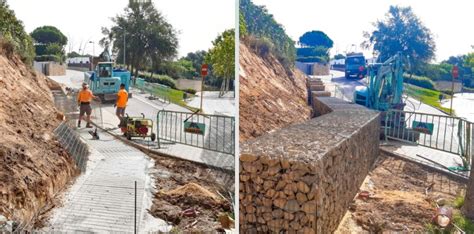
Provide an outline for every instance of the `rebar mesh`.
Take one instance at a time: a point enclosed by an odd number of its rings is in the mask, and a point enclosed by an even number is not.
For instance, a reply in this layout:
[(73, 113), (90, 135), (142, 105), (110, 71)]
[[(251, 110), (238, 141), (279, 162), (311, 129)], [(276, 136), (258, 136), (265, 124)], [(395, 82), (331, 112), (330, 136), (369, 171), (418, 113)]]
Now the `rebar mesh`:
[(54, 101), (57, 108), (59, 110), (64, 114), (64, 120), (54, 131), (55, 135), (60, 143), (73, 158), (75, 162), (77, 167), (83, 172), (85, 171), (87, 163), (89, 152), (89, 148), (85, 142), (81, 138), (79, 134), (74, 130), (79, 116), (77, 105), (75, 99), (77, 92), (71, 90), (67, 95), (61, 90), (53, 90)]

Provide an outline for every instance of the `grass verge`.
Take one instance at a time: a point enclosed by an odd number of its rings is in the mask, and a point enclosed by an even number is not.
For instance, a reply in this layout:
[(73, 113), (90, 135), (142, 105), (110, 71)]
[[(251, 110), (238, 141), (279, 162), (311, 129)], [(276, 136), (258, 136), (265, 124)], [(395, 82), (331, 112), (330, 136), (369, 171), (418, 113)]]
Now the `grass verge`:
[[(170, 102), (186, 108), (192, 111), (196, 111), (199, 109), (187, 105), (185, 101), (184, 96), (185, 92), (181, 90), (174, 89), (165, 85), (157, 83), (153, 83), (145, 82), (140, 86), (137, 84), (138, 85), (134, 87), (145, 91), (146, 92), (150, 93), (163, 99), (169, 100)], [(188, 93), (186, 93), (187, 98), (194, 97), (195, 95)]]
[(450, 109), (445, 107), (442, 107), (439, 101), (440, 94), (441, 95), (443, 95), (443, 98), (451, 98), (451, 96), (446, 94), (442, 94), (441, 92), (434, 90), (428, 89), (413, 85), (409, 84), (405, 84), (404, 87), (404, 91), (407, 95), (419, 100), (425, 104), (429, 105), (442, 111), (446, 113), (450, 113)]

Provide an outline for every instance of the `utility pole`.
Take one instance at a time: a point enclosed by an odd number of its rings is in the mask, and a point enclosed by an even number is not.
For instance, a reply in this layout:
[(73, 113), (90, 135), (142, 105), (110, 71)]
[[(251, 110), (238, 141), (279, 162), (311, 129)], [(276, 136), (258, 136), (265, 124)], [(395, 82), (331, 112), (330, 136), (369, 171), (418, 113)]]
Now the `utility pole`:
[(452, 76), (452, 85), (451, 94), (450, 109), (450, 114), (452, 117), (453, 113), (453, 108), (452, 108), (454, 96), (454, 76)]
[(200, 108), (200, 112), (203, 113), (202, 105), (203, 103), (204, 88), (204, 84), (205, 76), (209, 75), (208, 74), (208, 65), (206, 64), (202, 64), (201, 69), (201, 74), (202, 78), (201, 85), (201, 93)]
[(451, 117), (453, 114), (453, 106), (452, 108), (454, 96), (454, 81), (457, 77), (458, 78), (459, 73), (458, 66), (456, 65), (454, 65), (452, 69), (452, 86), (451, 93), (452, 97), (451, 95), (450, 112)]
[(93, 44), (93, 53), (92, 55), (94, 58), (95, 54), (95, 43), (92, 41), (90, 41), (88, 42)]

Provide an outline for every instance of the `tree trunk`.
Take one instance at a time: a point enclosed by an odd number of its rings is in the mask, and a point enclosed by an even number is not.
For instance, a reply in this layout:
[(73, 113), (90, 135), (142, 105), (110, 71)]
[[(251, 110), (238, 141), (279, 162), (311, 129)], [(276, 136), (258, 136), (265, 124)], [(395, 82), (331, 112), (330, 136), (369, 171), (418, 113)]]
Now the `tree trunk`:
[(138, 77), (139, 67), (138, 63), (136, 66), (135, 75), (135, 77)]
[(474, 220), (474, 171), (472, 170), (471, 169), (470, 177), (469, 181), (468, 181), (466, 194), (464, 204), (462, 208), (462, 213), (468, 218), (472, 220)]

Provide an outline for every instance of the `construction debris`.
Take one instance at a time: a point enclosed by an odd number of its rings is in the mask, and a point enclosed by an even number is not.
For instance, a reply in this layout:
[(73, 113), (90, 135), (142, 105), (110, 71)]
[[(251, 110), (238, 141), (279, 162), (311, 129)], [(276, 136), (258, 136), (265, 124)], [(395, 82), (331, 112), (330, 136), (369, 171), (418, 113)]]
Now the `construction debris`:
[[(222, 172), (200, 165), (191, 162), (157, 156), (153, 156), (155, 159), (155, 167), (158, 171), (155, 175), (155, 185), (160, 190), (156, 192), (150, 212), (154, 216), (162, 219), (174, 225), (177, 230), (181, 231), (192, 232), (196, 231), (203, 232), (215, 232), (219, 230), (233, 228), (233, 222), (223, 220), (222, 214), (228, 215), (233, 213), (232, 202), (231, 198), (223, 197), (219, 194), (228, 194), (230, 190), (216, 181), (214, 173), (222, 173)], [(158, 172), (167, 171), (166, 175)]]
[[(360, 189), (374, 195), (367, 199), (355, 199), (344, 219), (339, 226), (337, 233), (358, 232), (406, 232), (410, 233), (417, 232), (426, 232), (426, 225), (433, 222), (437, 223), (441, 227), (448, 225), (451, 219), (450, 215), (449, 208), (436, 209), (436, 201), (441, 201), (445, 203), (450, 200), (453, 200), (463, 187), (463, 184), (457, 182), (442, 174), (435, 172), (429, 170), (416, 164), (393, 158), (381, 155), (378, 159), (373, 169)], [(372, 188), (368, 188), (370, 183)]]

